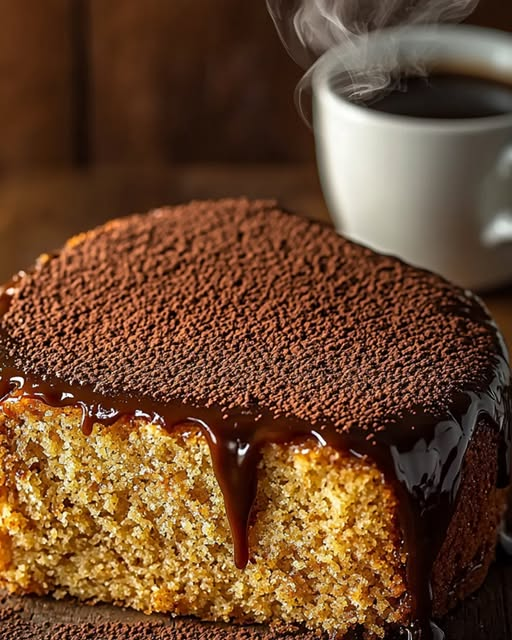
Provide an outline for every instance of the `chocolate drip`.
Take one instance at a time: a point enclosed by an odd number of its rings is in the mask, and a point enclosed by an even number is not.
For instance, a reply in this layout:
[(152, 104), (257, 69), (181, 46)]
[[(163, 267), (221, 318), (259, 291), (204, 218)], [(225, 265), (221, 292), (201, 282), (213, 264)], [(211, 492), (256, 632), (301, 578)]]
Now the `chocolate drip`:
[(180, 425), (193, 424), (201, 429), (209, 444), (215, 473), (222, 491), (233, 540), (236, 566), (243, 570), (249, 559), (248, 536), (249, 520), (257, 489), (257, 469), (262, 446), (268, 443), (289, 443), (307, 439), (374, 461), (394, 488), (399, 499), (401, 524), (408, 554), (407, 573), (408, 585), (413, 597), (414, 622), (409, 629), (409, 637), (415, 640), (441, 640), (439, 628), (430, 622), (432, 608), (430, 578), (432, 569), (456, 506), (464, 456), (479, 418), (485, 414), (501, 433), (498, 486), (507, 486), (510, 473), (509, 464), (510, 421), (509, 368), (505, 358), (497, 360), (492, 384), (486, 393), (461, 393), (456, 399), (451, 413), (441, 417), (428, 416), (419, 406), (416, 412), (393, 418), (371, 437), (355, 429), (347, 433), (340, 432), (327, 422), (315, 426), (292, 416), (275, 416), (261, 409), (225, 412), (219, 407), (204, 408), (177, 402), (161, 405), (149, 399), (129, 397), (105, 398), (86, 388), (75, 388), (60, 381), (44, 381), (24, 376), (22, 372), (6, 365), (5, 353), (0, 378), (0, 397), (3, 402), (12, 402), (24, 397), (35, 398), (52, 407), (79, 406), (82, 411), (82, 431), (90, 435), (95, 422), (108, 427), (123, 417), (148, 419), (171, 431)]

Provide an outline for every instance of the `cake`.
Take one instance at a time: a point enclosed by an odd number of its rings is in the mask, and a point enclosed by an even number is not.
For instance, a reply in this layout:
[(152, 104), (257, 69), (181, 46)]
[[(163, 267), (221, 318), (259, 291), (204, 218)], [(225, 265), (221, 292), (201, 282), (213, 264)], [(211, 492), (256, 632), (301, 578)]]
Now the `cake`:
[(281, 211), (275, 202), (236, 199), (193, 203), (122, 218), (71, 239), (57, 254), (41, 256), (34, 267), (6, 283), (0, 298), (0, 585), (12, 593), (63, 596), (204, 620), (243, 624), (283, 625), (334, 638), (356, 630), (366, 637), (382, 637), (389, 629), (407, 628), (411, 637), (434, 637), (434, 619), (481, 586), (493, 557), (509, 481), (510, 373), (504, 340), (481, 302), (473, 295), (432, 274), (348, 241), (327, 226)]

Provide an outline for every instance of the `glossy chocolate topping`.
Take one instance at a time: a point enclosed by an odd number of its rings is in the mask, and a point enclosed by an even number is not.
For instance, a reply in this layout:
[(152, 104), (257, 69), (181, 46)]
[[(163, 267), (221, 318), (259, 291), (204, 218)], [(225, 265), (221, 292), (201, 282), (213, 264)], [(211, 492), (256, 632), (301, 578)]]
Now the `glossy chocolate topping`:
[(248, 560), (247, 527), (256, 489), (256, 469), (262, 444), (309, 438), (373, 459), (397, 492), (408, 559), (408, 585), (412, 595), (416, 638), (430, 637), (430, 573), (455, 508), (465, 451), (481, 415), (501, 433), (499, 483), (509, 483), (510, 375), (505, 347), (494, 325), (478, 300), (438, 277), (344, 240), (328, 227), (281, 212), (273, 202), (240, 200), (195, 203), (118, 220), (71, 240), (58, 255), (41, 259), (31, 273), (21, 275), (6, 287), (0, 302), (0, 395), (11, 400), (25, 394), (55, 406), (81, 405), (86, 433), (97, 422), (110, 425), (123, 415), (148, 416), (169, 430), (183, 422), (196, 422), (207, 436), (232, 531), (237, 565), (242, 568)]

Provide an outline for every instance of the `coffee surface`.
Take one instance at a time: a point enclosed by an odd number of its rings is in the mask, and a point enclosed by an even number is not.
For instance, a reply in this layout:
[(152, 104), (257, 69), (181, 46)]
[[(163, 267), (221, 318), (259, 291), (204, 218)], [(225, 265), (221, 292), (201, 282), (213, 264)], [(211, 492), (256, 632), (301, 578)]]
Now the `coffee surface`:
[(440, 72), (425, 76), (404, 76), (399, 79), (398, 87), (367, 104), (370, 109), (395, 115), (419, 118), (444, 119), (459, 119), (482, 118), (512, 113), (512, 78), (510, 83), (494, 79), (457, 73)]

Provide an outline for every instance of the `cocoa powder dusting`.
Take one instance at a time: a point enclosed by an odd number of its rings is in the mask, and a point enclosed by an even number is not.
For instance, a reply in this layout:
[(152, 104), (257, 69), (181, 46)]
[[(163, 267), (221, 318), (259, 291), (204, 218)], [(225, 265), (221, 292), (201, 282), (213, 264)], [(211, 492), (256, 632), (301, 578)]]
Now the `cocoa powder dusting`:
[(494, 335), (482, 321), (481, 306), (461, 290), (430, 273), (414, 269), (393, 258), (381, 256), (341, 238), (330, 228), (281, 212), (274, 202), (240, 200), (199, 202), (117, 220), (73, 240), (54, 258), (41, 262), (34, 272), (24, 277), (0, 325), (7, 353), (24, 374), (63, 380), (72, 385), (87, 386), (106, 397), (126, 394), (166, 403), (177, 398), (192, 405), (237, 408), (265, 407), (276, 415), (292, 415), (313, 423), (328, 421), (344, 432), (356, 427), (374, 432), (391, 416), (400, 415), (418, 406), (440, 415), (450, 407), (454, 392), (485, 389), (490, 381), (490, 362), (501, 352)]

